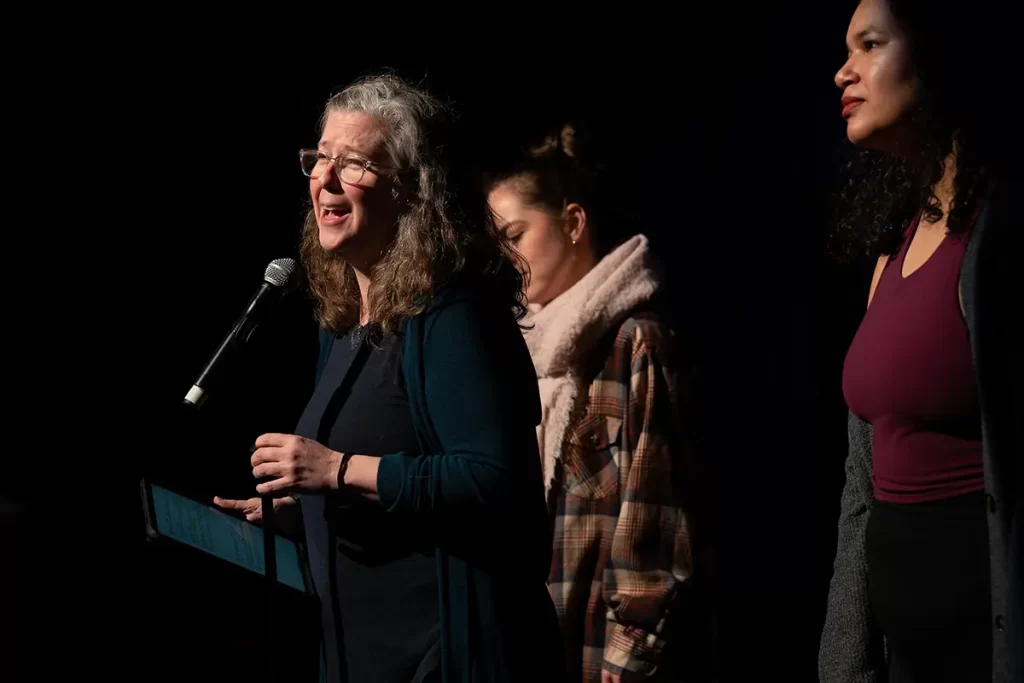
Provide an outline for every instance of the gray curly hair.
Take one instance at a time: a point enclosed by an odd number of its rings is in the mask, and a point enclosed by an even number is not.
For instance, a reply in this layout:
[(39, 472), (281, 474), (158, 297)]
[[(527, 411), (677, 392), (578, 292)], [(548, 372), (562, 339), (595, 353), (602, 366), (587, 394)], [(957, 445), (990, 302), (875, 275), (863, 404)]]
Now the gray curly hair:
[[(461, 275), (474, 275), (488, 278), (509, 302), (520, 320), (525, 313), (523, 286), (516, 253), (496, 225), (480, 189), (474, 183), (473, 170), (461, 156), (454, 109), (420, 87), (414, 86), (390, 73), (365, 76), (329, 98), (320, 121), (321, 130), (328, 116), (337, 113), (365, 113), (380, 122), (381, 143), (397, 169), (397, 177), (403, 185), (411, 185), (399, 208), (396, 235), (371, 274), (367, 302), (372, 321), (379, 324), (383, 332), (398, 332), (403, 321), (421, 312), (437, 285)], [(305, 221), (300, 252), (316, 302), (316, 316), (323, 328), (339, 333), (359, 323), (360, 297), (354, 273), (341, 258), (321, 248), (315, 215), (310, 207)]]

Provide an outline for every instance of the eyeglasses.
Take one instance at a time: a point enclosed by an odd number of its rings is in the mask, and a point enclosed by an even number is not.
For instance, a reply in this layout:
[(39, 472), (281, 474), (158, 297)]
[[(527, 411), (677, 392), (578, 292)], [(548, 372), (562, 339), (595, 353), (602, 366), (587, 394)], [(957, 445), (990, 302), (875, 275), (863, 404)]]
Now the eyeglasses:
[(367, 169), (376, 174), (383, 170), (394, 170), (357, 157), (329, 157), (325, 154), (317, 150), (307, 149), (299, 152), (301, 168), (305, 176), (316, 179), (320, 178), (328, 168), (329, 164), (333, 163), (340, 180), (348, 184), (358, 184), (363, 178)]

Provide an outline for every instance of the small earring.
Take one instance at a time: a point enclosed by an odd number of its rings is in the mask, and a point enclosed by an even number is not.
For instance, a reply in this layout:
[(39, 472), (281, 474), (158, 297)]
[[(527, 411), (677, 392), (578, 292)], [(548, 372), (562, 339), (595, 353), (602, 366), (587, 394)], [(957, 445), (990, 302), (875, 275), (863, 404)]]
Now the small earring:
[(578, 241), (574, 238), (571, 239), (571, 243), (574, 247)]

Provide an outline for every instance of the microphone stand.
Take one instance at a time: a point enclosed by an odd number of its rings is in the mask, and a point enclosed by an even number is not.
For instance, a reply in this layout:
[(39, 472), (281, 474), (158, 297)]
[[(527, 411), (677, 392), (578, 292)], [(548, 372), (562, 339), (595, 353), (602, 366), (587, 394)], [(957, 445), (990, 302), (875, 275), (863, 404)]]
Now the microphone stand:
[(261, 500), (263, 523), (263, 543), (266, 581), (265, 630), (267, 664), (266, 679), (269, 683), (276, 680), (275, 671), (274, 640), (275, 593), (277, 588), (277, 569), (275, 539), (276, 531), (274, 507), (274, 499), (272, 495), (262, 495)]
[[(263, 282), (203, 370), (195, 383), (185, 396), (184, 403), (194, 411), (199, 409), (205, 402), (209, 383), (216, 384), (217, 375), (230, 356), (247, 343), (260, 322), (260, 314), (275, 299), (293, 289), (297, 285), (299, 278), (295, 276), (298, 265), (294, 259), (287, 258), (273, 260), (265, 270)], [(275, 541), (276, 528), (272, 494), (260, 496), (263, 521), (263, 543), (266, 586), (265, 643), (267, 660), (266, 681), (275, 681), (276, 660), (275, 656), (273, 623), (276, 610), (275, 595), (277, 588), (277, 569)]]
[[(263, 524), (263, 540), (264, 570), (266, 582), (264, 631), (266, 659), (266, 668), (264, 680), (268, 683), (277, 683), (276, 673), (277, 667), (274, 626), (275, 616), (277, 611), (275, 601), (278, 580), (276, 546), (276, 522), (273, 504), (274, 495), (260, 495)], [(199, 414), (201, 404), (184, 403), (186, 414), (193, 415)], [(257, 483), (261, 483), (273, 480), (266, 477)], [(252, 447), (249, 452), (254, 453), (256, 449)]]

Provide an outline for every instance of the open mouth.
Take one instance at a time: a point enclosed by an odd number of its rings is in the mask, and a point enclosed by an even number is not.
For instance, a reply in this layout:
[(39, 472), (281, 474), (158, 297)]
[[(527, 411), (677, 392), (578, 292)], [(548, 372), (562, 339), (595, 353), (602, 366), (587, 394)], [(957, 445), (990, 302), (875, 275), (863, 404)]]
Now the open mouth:
[(351, 212), (348, 208), (335, 208), (321, 207), (320, 223), (326, 225), (336, 225), (347, 219)]

